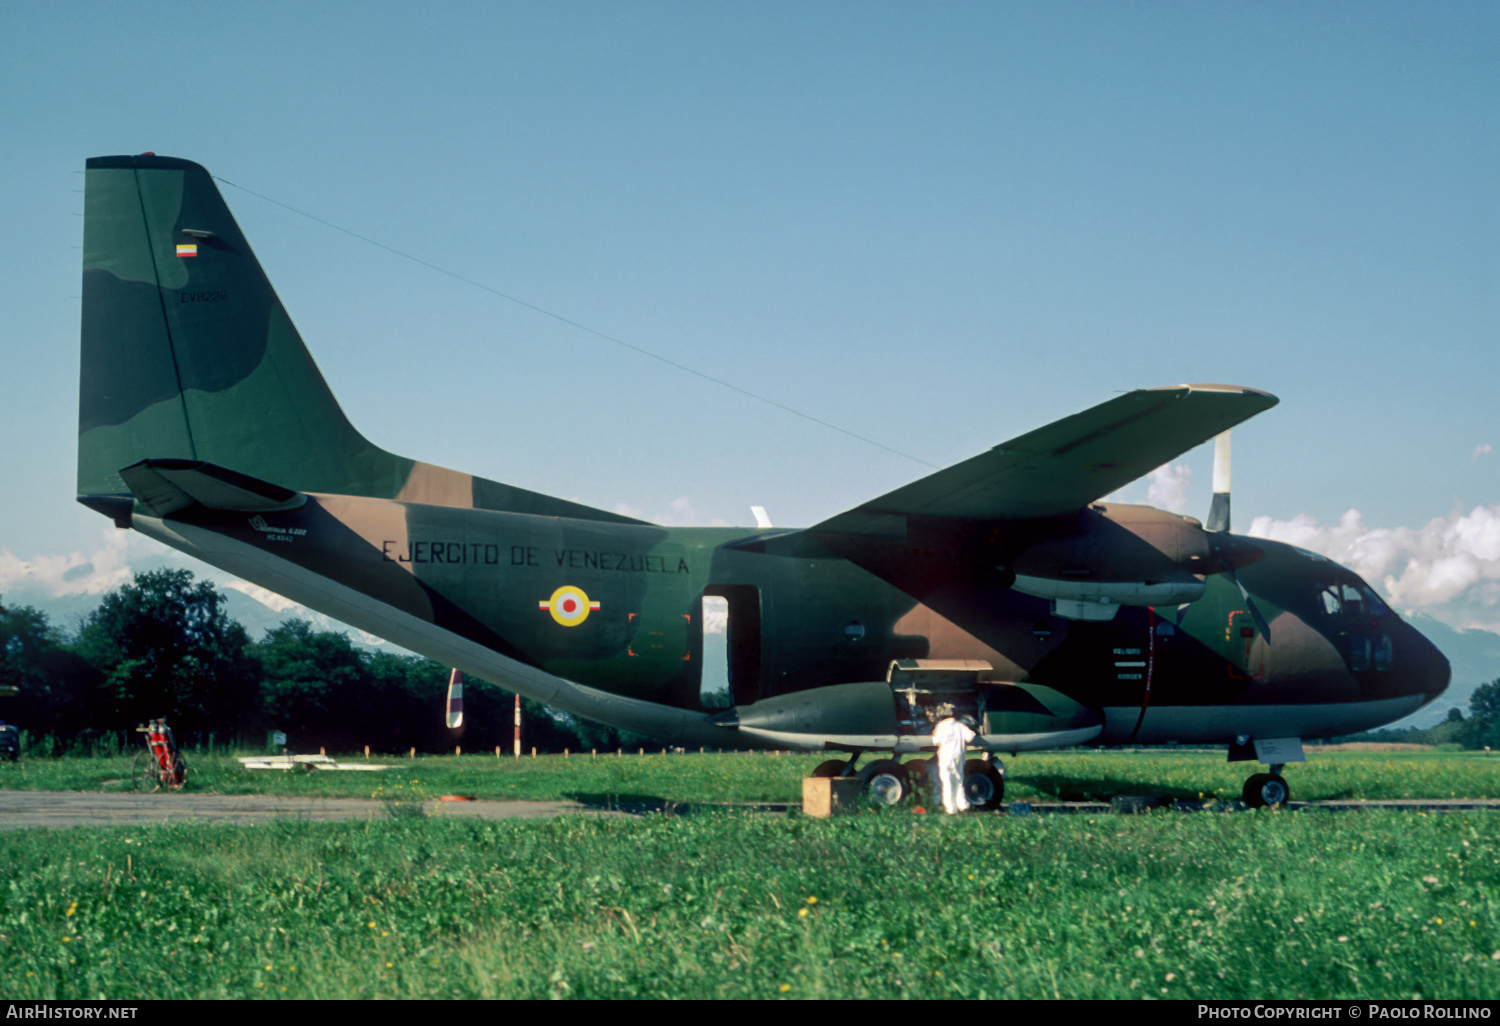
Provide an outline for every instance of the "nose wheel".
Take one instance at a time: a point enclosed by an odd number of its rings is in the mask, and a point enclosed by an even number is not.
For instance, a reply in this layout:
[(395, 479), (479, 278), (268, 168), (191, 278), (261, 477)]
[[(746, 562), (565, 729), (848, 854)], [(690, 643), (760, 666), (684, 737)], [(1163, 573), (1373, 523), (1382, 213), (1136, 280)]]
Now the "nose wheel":
[(1282, 808), (1287, 802), (1290, 795), (1289, 787), (1279, 772), (1253, 774), (1244, 784), (1242, 795), (1245, 804), (1251, 808)]

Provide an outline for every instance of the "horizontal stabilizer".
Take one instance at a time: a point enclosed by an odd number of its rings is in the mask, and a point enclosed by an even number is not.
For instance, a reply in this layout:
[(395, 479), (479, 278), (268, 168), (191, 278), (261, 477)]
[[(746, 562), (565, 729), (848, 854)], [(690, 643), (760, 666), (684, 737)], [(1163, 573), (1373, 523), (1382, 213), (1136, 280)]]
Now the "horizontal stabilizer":
[(306, 495), (210, 463), (181, 459), (146, 459), (121, 470), (120, 475), (137, 499), (157, 516), (163, 517), (195, 505), (210, 509), (243, 512), (268, 512), (298, 508), (306, 502)]
[(1070, 514), (1170, 461), (1223, 431), (1276, 404), (1280, 400), (1263, 391), (1238, 386), (1201, 384), (1136, 390), (1013, 439), (975, 457), (939, 471), (808, 529), (816, 534), (902, 535), (907, 515), (981, 520), (1042, 518)]

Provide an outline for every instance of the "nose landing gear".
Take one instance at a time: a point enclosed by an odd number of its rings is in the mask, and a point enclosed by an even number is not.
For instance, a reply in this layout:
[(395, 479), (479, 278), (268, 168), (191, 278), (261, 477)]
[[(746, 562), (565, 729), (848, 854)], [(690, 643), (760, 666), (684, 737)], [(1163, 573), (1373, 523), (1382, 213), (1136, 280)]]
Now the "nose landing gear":
[(1290, 798), (1289, 786), (1281, 775), (1284, 764), (1271, 765), (1271, 773), (1253, 774), (1245, 783), (1242, 792), (1242, 797), (1246, 805), (1252, 808), (1282, 808)]

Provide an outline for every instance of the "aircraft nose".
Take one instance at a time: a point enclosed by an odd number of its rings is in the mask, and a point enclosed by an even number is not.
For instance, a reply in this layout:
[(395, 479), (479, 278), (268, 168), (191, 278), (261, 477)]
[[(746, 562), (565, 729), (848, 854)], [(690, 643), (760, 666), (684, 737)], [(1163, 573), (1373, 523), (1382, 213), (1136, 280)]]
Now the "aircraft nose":
[(1406, 683), (1412, 692), (1425, 695), (1425, 702), (1430, 702), (1439, 697), (1448, 687), (1451, 676), (1451, 666), (1445, 655), (1415, 628), (1410, 628), (1410, 637), (1404, 640), (1412, 650), (1411, 669)]

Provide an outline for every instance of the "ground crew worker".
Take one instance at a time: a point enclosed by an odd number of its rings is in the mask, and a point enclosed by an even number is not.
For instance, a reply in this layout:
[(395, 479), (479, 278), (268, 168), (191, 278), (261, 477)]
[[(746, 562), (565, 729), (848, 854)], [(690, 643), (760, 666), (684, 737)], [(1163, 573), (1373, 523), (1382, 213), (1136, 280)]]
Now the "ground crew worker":
[(966, 811), (970, 808), (964, 789), (966, 746), (976, 735), (975, 731), (953, 716), (953, 706), (942, 706), (938, 711), (943, 718), (934, 728), (932, 737), (938, 746), (937, 759), (942, 801), (946, 813), (951, 815)]

